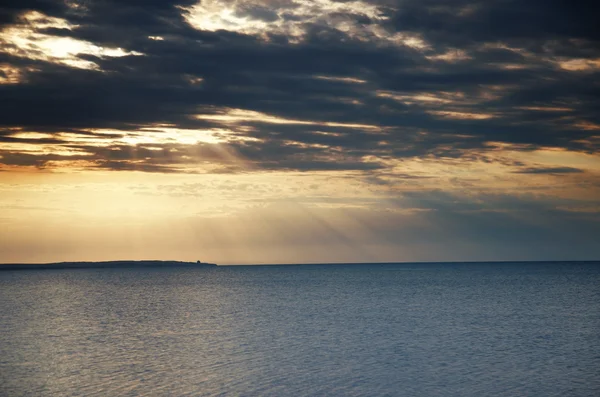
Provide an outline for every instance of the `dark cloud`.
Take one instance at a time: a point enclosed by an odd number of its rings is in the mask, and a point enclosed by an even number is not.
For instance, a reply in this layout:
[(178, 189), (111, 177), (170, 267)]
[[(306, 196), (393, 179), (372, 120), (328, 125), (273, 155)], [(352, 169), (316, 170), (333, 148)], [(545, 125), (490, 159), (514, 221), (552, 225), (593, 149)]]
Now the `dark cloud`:
[(45, 14), (49, 16), (62, 16), (67, 10), (68, 8), (64, 1), (48, 0), (19, 0), (15, 1), (5, 0), (0, 3), (0, 27), (17, 22), (19, 17), (23, 12), (30, 11), (37, 11)]
[(448, 2), (441, 0), (407, 0), (393, 13), (392, 22), (395, 28), (402, 31), (413, 31), (421, 33), (434, 42), (440, 42), (446, 44), (463, 45), (478, 42), (489, 42), (498, 41), (571, 39), (600, 40), (600, 35), (595, 27), (597, 23), (594, 16), (600, 12), (600, 7), (597, 2), (589, 1), (545, 0), (530, 0), (526, 2), (515, 0), (463, 0)]
[(278, 14), (269, 8), (255, 5), (246, 5), (239, 8), (236, 16), (241, 17), (239, 18), (249, 17), (253, 19), (262, 21), (267, 22), (271, 22), (275, 21), (279, 18)]
[[(195, 29), (185, 20), (183, 8), (193, 5), (195, 1), (87, 1), (75, 8), (58, 1), (25, 1), (1, 8), (5, 27), (18, 26), (21, 13), (32, 10), (70, 21), (72, 29), (45, 27), (39, 32), (141, 54), (115, 57), (79, 53), (78, 58), (98, 65), (94, 70), (79, 69), (55, 61), (27, 58), (5, 50), (0, 56), (0, 62), (19, 70), (21, 83), (0, 85), (0, 127), (52, 133), (74, 130), (111, 129), (130, 131), (159, 124), (195, 129), (228, 128), (233, 130), (225, 145), (262, 169), (379, 169), (380, 163), (363, 161), (363, 157), (398, 158), (421, 156), (454, 157), (469, 156), (472, 149), (486, 150), (489, 142), (517, 144), (526, 149), (553, 147), (597, 153), (596, 129), (583, 126), (600, 124), (600, 75), (598, 67), (579, 71), (562, 69), (557, 61), (600, 59), (597, 33), (592, 16), (598, 5), (558, 1), (458, 1), (450, 3), (439, 0), (393, 2), (373, 1), (389, 19), (383, 23), (358, 11), (329, 15), (364, 26), (380, 23), (389, 34), (398, 33), (424, 38), (429, 48), (420, 49), (378, 41), (367, 42), (324, 23), (304, 22), (305, 36), (298, 43), (276, 30), (263, 37), (221, 30), (214, 32)], [(266, 2), (261, 5), (239, 3), (236, 9), (237, 15), (272, 24), (280, 18), (299, 19), (284, 2)], [(244, 109), (290, 120), (313, 121), (315, 123), (277, 124), (249, 117), (233, 126), (229, 122), (195, 118), (199, 115), (223, 113), (226, 109)], [(127, 169), (120, 163), (112, 163), (115, 153), (87, 148), (95, 159), (111, 169)], [(179, 156), (162, 156), (154, 166), (178, 170)], [(70, 144), (57, 137), (42, 140), (26, 139), (29, 144)], [(465, 55), (454, 60), (437, 59), (451, 50)], [(334, 125), (324, 123), (375, 125), (380, 130)], [(24, 142), (22, 138), (2, 135), (3, 142)], [(243, 137), (258, 138), (252, 143), (240, 143)], [(131, 146), (129, 152), (138, 153), (145, 148)], [(182, 152), (198, 150), (199, 144)]]
[[(101, 146), (91, 145), (68, 145), (69, 149), (75, 150), (81, 155), (29, 155), (24, 165), (34, 165), (42, 167), (50, 161), (61, 161), (84, 160), (92, 162), (98, 167), (116, 170), (126, 170), (129, 162), (136, 169), (147, 169), (171, 171), (194, 172), (185, 169), (185, 165), (199, 165), (206, 172), (236, 172), (243, 171), (238, 164), (241, 158), (246, 167), (258, 170), (290, 170), (313, 171), (344, 170), (374, 170), (384, 168), (384, 165), (377, 161), (366, 162), (361, 159), (367, 152), (337, 154), (326, 148), (298, 147), (294, 144), (265, 144), (241, 141), (224, 144), (199, 143), (194, 145), (174, 144), (120, 145)], [(8, 152), (0, 161), (14, 165), (19, 157), (19, 152)]]
[(542, 167), (540, 168), (525, 168), (514, 172), (516, 173), (525, 174), (561, 174), (580, 173), (585, 172), (579, 168), (569, 167)]

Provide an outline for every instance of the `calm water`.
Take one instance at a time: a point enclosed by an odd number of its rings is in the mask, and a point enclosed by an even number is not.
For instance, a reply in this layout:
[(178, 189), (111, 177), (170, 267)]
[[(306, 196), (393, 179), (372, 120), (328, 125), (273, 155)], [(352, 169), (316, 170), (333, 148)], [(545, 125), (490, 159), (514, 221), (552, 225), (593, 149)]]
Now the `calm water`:
[(382, 265), (242, 267), (207, 269), (92, 269), (0, 272), (0, 395), (5, 396), (218, 396), (600, 396), (600, 264), (442, 264), (438, 265)]

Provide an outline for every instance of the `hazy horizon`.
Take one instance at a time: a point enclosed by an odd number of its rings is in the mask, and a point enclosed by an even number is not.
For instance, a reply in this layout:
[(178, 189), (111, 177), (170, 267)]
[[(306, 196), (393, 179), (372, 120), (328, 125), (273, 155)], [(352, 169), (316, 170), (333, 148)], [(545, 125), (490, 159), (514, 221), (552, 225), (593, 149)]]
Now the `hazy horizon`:
[[(200, 261), (203, 264), (208, 264), (220, 266), (282, 266), (325, 265), (408, 265), (413, 264), (417, 265), (438, 264), (522, 264), (541, 264), (545, 263), (549, 264), (558, 263), (600, 263), (600, 259), (590, 259), (588, 260), (508, 260), (456, 261), (401, 261), (379, 262), (325, 262), (321, 261), (311, 262), (290, 262), (284, 263), (280, 262), (262, 263), (216, 263), (209, 261)], [(166, 264), (172, 263), (195, 264), (199, 261), (190, 261), (172, 259), (111, 259), (107, 260), (90, 261), (84, 260), (41, 262), (0, 262), (0, 266), (5, 265), (52, 265), (64, 263), (87, 263), (92, 264), (96, 263), (141, 262), (163, 262)]]

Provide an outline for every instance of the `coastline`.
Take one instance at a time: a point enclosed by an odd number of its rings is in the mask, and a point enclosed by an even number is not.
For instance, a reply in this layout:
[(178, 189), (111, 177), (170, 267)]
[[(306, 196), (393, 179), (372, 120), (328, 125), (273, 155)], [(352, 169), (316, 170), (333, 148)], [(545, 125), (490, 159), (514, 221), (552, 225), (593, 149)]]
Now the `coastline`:
[(0, 264), (0, 270), (42, 270), (65, 269), (107, 268), (134, 268), (179, 267), (202, 268), (208, 268), (217, 267), (217, 264), (200, 262), (164, 261), (154, 260), (142, 261), (135, 261), (122, 260), (118, 261), (83, 262), (64, 262), (33, 264)]

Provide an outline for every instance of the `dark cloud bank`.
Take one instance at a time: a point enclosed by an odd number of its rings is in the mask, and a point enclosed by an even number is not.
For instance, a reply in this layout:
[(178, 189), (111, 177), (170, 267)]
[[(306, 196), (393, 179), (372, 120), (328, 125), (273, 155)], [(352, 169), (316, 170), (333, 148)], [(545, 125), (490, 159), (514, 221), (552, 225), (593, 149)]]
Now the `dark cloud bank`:
[[(358, 11), (330, 16), (350, 20), (354, 30), (377, 24), (388, 38), (397, 33), (422, 40), (426, 46), (418, 47), (381, 40), (362, 40), (327, 23), (303, 22), (304, 36), (298, 41), (274, 29), (262, 35), (194, 29), (185, 19), (185, 7), (193, 6), (193, 1), (32, 1), (12, 1), (2, 7), (0, 20), (5, 30), (23, 23), (22, 14), (32, 11), (67, 20), (74, 28), (40, 27), (37, 32), (59, 37), (67, 37), (143, 55), (112, 57), (78, 54), (79, 59), (97, 64), (96, 70), (81, 69), (7, 50), (0, 53), (0, 63), (19, 69), (20, 83), (1, 85), (0, 140), (7, 142), (74, 144), (66, 140), (48, 138), (34, 142), (15, 137), (14, 127), (37, 132), (89, 134), (95, 129), (133, 130), (159, 124), (195, 129), (223, 127), (223, 121), (196, 117), (238, 108), (281, 118), (312, 122), (316, 124), (281, 124), (252, 120), (225, 126), (235, 131), (222, 146), (244, 157), (259, 169), (329, 170), (334, 169), (373, 169), (377, 164), (363, 162), (364, 157), (403, 158), (418, 156), (461, 157), (495, 142), (518, 145), (521, 150), (549, 147), (596, 153), (598, 149), (600, 66), (600, 38), (594, 24), (599, 5), (591, 2), (544, 1), (373, 1), (382, 19), (376, 20)], [(261, 4), (240, 2), (235, 12), (256, 21), (275, 23), (281, 19), (295, 19), (288, 3), (265, 1)], [(152, 155), (139, 165), (146, 171), (174, 171), (182, 160), (168, 143), (163, 145), (163, 156)], [(96, 147), (81, 148), (102, 168), (130, 169), (127, 156), (117, 159)], [(4, 164), (42, 164), (55, 159), (2, 151)], [(195, 152), (199, 161), (212, 161), (210, 145), (200, 144), (182, 151)], [(111, 154), (138, 153), (149, 147), (131, 145), (130, 149), (115, 147)], [(374, 129), (317, 124), (326, 122), (378, 126)], [(354, 78), (356, 82), (337, 78)]]

